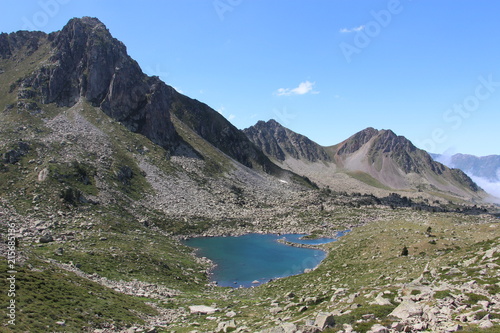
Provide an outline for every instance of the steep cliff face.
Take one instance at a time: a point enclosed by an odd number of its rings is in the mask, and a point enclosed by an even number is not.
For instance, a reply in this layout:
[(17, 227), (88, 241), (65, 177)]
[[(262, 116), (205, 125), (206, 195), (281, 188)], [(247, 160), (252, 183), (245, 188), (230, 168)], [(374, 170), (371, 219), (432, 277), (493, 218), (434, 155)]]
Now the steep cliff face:
[(331, 158), (324, 148), (319, 145), (308, 138), (292, 131), (284, 127), (274, 120), (269, 120), (268, 122), (260, 121), (255, 125), (244, 130), (244, 133), (259, 147), (268, 155), (280, 161), (284, 161), (288, 155), (295, 159), (302, 159), (310, 162), (323, 161), (331, 161)]
[(248, 167), (256, 169), (260, 169), (270, 174), (277, 175), (281, 174), (283, 170), (272, 162), (257, 146), (248, 139), (242, 131), (238, 129), (217, 112), (205, 104), (180, 94), (176, 94), (173, 102), (171, 113), (190, 128), (197, 134), (227, 155)]
[(130, 130), (144, 135), (156, 143), (169, 149), (178, 143), (178, 138), (170, 118), (169, 111), (173, 89), (162, 82), (156, 77), (149, 77), (144, 74), (137, 63), (129, 57), (124, 44), (113, 38), (107, 29), (98, 19), (86, 17), (81, 19), (72, 19), (61, 31), (52, 33), (46, 36), (42, 33), (19, 32), (2, 37), (0, 43), (0, 54), (6, 58), (12, 56), (23, 47), (36, 48), (40, 41), (50, 43), (51, 56), (32, 73), (18, 82), (20, 92), (28, 91), (42, 104), (54, 103), (60, 106), (71, 107), (83, 98), (95, 106), (99, 106), (104, 112), (116, 120), (123, 123)]

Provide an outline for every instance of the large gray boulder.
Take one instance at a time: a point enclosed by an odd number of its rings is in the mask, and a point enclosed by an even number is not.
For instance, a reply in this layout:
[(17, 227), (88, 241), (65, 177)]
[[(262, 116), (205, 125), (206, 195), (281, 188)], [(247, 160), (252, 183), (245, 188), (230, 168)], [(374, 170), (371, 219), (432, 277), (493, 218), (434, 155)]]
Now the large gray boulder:
[(234, 319), (232, 319), (232, 320), (224, 322), (220, 322), (218, 325), (216, 332), (221, 333), (221, 332), (226, 333), (231, 332), (237, 329), (236, 323)]
[(374, 324), (368, 332), (369, 333), (389, 333), (390, 331), (386, 327), (379, 324)]
[(392, 311), (390, 315), (404, 320), (409, 318), (412, 317), (418, 317), (422, 316), (423, 312), (422, 306), (410, 300), (404, 300), (401, 304)]
[(202, 305), (195, 305), (193, 306), (189, 306), (190, 312), (192, 314), (212, 314), (219, 311), (218, 309), (213, 307)]
[(315, 326), (319, 327), (322, 330), (328, 327), (333, 327), (335, 324), (334, 316), (330, 313), (319, 313), (316, 318), (314, 323), (314, 327)]

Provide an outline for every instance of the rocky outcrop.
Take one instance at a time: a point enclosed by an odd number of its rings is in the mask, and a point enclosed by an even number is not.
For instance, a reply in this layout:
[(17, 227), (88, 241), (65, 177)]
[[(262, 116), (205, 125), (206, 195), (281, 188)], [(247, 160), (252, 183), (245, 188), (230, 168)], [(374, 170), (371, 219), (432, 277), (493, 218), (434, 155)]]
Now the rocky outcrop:
[(18, 31), (20, 32), (9, 33), (11, 34), (3, 33), (0, 34), (0, 58), (5, 59), (9, 58), (23, 50), (22, 57), (29, 56), (39, 48), (40, 44), (46, 40), (47, 36), (44, 32), (38, 32)]

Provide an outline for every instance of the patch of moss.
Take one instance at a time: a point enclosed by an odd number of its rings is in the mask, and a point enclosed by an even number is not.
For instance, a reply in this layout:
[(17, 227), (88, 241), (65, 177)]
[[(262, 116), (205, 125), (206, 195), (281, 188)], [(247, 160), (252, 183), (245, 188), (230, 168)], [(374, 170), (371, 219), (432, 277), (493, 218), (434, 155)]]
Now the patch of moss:
[(358, 171), (359, 172), (346, 172), (348, 175), (364, 183), (373, 187), (374, 187), (387, 190), (391, 190), (392, 189), (388, 187), (383, 184), (379, 181), (368, 174), (367, 173)]
[(486, 296), (474, 293), (466, 293), (467, 299), (462, 303), (469, 305), (475, 305), (480, 301), (486, 301), (490, 300)]
[(342, 327), (343, 324), (349, 324), (354, 326), (355, 330), (360, 332), (364, 332), (368, 331), (375, 322), (370, 321), (362, 323), (356, 323), (361, 319), (363, 315), (369, 314), (373, 314), (375, 318), (382, 319), (386, 318), (396, 307), (395, 305), (366, 305), (353, 310), (350, 313), (339, 316), (335, 318), (336, 327)]
[(434, 294), (434, 298), (437, 299), (443, 299), (447, 297), (451, 297), (452, 296), (449, 290), (443, 290), (439, 291), (436, 291)]

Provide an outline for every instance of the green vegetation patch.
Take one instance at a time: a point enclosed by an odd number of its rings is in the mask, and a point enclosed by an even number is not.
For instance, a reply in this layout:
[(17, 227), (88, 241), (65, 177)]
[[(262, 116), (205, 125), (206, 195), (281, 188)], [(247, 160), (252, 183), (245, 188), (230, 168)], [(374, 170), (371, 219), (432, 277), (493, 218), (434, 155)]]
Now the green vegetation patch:
[[(17, 269), (15, 298), (16, 310), (16, 325), (10, 327), (12, 332), (80, 332), (86, 328), (106, 327), (112, 324), (118, 327), (125, 327), (130, 325), (144, 323), (140, 315), (155, 315), (157, 311), (136, 298), (119, 293), (77, 276), (73, 273), (51, 268), (37, 261), (37, 270), (30, 270), (25, 267)], [(2, 259), (0, 266), (0, 278), (5, 282), (7, 269), (6, 260)], [(0, 293), (0, 300), (1, 304), (6, 304), (11, 300), (6, 293)], [(55, 322), (65, 322), (63, 327)]]
[(346, 172), (348, 175), (370, 186), (382, 189), (390, 190), (392, 189), (386, 186), (376, 179), (372, 177), (372, 176), (364, 172), (357, 171), (355, 172)]
[(483, 295), (478, 294), (474, 293), (466, 293), (467, 299), (462, 303), (469, 305), (475, 305), (480, 301), (488, 301), (489, 299), (489, 298)]
[(120, 280), (129, 281), (133, 279), (157, 284), (166, 285), (170, 288), (186, 290), (198, 290), (207, 282), (203, 267), (195, 262), (191, 254), (191, 249), (180, 245), (160, 235), (151, 234), (146, 237), (143, 233), (127, 233), (103, 232), (99, 234), (74, 240), (71, 244), (65, 245), (52, 243), (37, 247), (33, 250), (36, 254), (56, 260), (63, 263), (72, 264), (88, 274), (97, 274), (112, 280)]
[(343, 324), (348, 324), (352, 325), (357, 332), (363, 333), (368, 331), (377, 321), (373, 320), (374, 321), (357, 322), (363, 319), (363, 315), (373, 314), (375, 318), (379, 319), (383, 319), (387, 317), (396, 307), (395, 305), (366, 305), (355, 309), (348, 313), (335, 317), (335, 326), (333, 332), (338, 328), (342, 328)]
[(437, 299), (443, 299), (449, 297), (453, 297), (449, 290), (442, 290), (440, 291), (436, 291), (434, 294), (434, 298)]
[(65, 185), (78, 190), (86, 194), (97, 195), (98, 191), (95, 185), (94, 177), (96, 173), (96, 169), (92, 166), (76, 161), (64, 164), (50, 164), (49, 169), (50, 175), (56, 180)]

